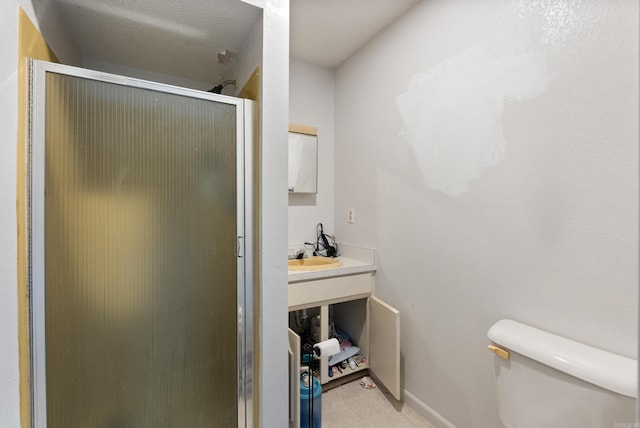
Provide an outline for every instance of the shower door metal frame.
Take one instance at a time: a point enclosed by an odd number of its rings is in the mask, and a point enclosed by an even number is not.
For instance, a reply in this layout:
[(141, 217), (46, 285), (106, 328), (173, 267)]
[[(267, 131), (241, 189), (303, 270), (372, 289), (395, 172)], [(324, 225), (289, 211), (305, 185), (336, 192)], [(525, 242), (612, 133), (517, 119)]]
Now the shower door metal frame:
[(28, 277), (30, 325), (31, 397), (31, 426), (37, 428), (47, 428), (45, 313), (45, 134), (46, 94), (45, 82), (47, 73), (53, 73), (182, 96), (232, 105), (236, 107), (237, 235), (237, 363), (238, 427), (250, 427), (254, 425), (253, 405), (254, 401), (253, 378), (254, 374), (253, 365), (254, 348), (253, 337), (254, 310), (253, 195), (253, 101), (86, 69), (36, 60), (30, 60), (29, 74), (30, 88), (30, 110), (27, 187), (29, 205), (28, 210)]

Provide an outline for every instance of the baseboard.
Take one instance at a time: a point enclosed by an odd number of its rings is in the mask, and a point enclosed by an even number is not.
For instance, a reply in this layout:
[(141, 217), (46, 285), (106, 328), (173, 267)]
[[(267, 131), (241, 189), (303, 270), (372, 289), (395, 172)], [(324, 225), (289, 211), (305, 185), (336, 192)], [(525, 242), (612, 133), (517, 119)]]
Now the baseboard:
[(437, 428), (455, 428), (457, 427), (409, 391), (404, 388), (403, 395), (405, 404), (409, 406), (428, 420), (433, 425)]

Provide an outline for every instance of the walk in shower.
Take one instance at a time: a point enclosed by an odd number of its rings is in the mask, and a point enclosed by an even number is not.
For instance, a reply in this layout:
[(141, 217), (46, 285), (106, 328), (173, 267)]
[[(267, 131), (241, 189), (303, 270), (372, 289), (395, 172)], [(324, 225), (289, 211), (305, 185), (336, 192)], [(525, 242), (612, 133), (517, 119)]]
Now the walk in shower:
[(253, 304), (251, 152), (251, 101), (38, 61), (31, 62), (31, 124), (29, 176), (29, 277), (31, 304), (32, 416), (36, 428), (238, 427), (252, 426), (252, 324)]

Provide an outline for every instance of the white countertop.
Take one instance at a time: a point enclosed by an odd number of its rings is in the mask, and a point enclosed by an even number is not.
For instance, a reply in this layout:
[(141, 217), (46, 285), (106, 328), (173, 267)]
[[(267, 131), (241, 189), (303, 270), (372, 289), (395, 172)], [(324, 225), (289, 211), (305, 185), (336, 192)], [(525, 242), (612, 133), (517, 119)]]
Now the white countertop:
[(288, 271), (288, 282), (291, 283), (331, 277), (349, 275), (376, 271), (376, 264), (369, 261), (361, 261), (349, 257), (339, 256), (337, 259), (343, 263), (339, 268), (311, 271)]

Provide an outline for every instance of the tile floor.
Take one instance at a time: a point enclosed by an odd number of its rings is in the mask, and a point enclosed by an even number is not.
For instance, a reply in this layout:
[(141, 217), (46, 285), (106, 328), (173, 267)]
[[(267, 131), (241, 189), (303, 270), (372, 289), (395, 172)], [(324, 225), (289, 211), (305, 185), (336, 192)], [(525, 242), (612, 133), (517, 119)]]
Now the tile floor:
[(398, 403), (387, 392), (377, 388), (370, 390), (365, 389), (360, 386), (359, 379), (322, 393), (322, 428), (414, 428), (418, 427), (425, 428), (435, 428), (414, 410), (403, 403)]

